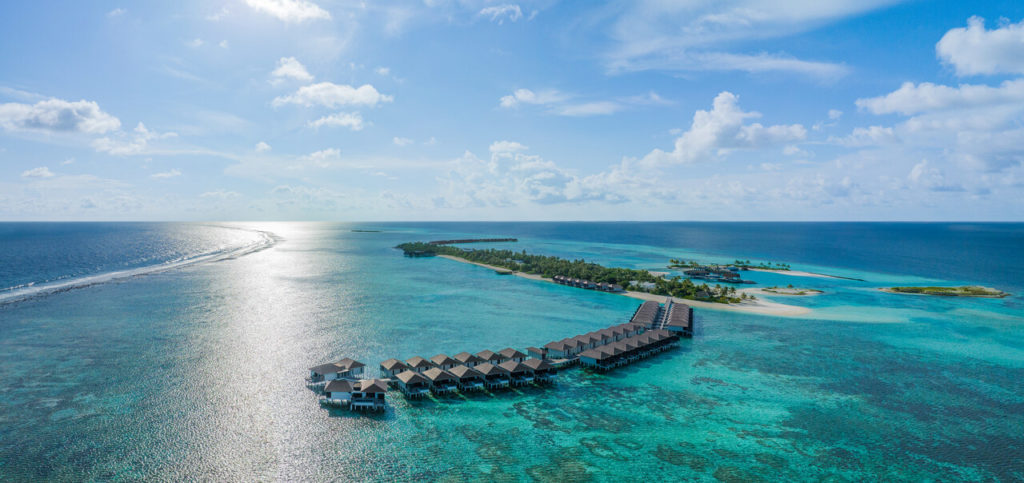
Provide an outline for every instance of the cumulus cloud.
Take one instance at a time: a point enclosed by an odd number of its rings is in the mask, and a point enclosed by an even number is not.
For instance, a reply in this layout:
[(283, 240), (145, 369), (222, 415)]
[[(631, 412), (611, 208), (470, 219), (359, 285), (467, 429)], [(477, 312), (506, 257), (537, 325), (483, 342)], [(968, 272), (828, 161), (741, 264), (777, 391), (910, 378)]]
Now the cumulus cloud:
[(323, 19), (330, 19), (331, 17), (329, 13), (314, 3), (306, 0), (245, 0), (247, 5), (257, 11), (271, 15), (287, 23), (300, 23), (308, 20)]
[(893, 128), (880, 126), (871, 126), (867, 128), (855, 128), (850, 135), (843, 137), (830, 137), (828, 141), (848, 147), (859, 147), (874, 146), (893, 143), (898, 139)]
[(182, 174), (179, 170), (175, 169), (170, 169), (172, 170), (152, 174), (150, 177), (154, 179), (166, 179), (176, 177)]
[(984, 18), (974, 16), (969, 19), (967, 28), (957, 28), (949, 30), (936, 45), (937, 56), (945, 63), (952, 66), (959, 76), (1003, 73), (1024, 74), (1024, 20), (1016, 24), (1010, 23), (993, 30), (986, 30)]
[(394, 137), (393, 139), (393, 143), (398, 146), (406, 146), (413, 143), (413, 139), (401, 137)]
[(958, 184), (952, 183), (947, 181), (945, 173), (941, 170), (935, 167), (930, 166), (927, 159), (915, 164), (908, 175), (908, 179), (910, 183), (933, 191), (964, 191), (964, 188)]
[(569, 97), (556, 90), (551, 89), (535, 92), (528, 89), (518, 89), (510, 95), (504, 96), (500, 99), (500, 107), (511, 108), (523, 104), (543, 105), (557, 103), (565, 100)]
[(360, 113), (356, 112), (347, 113), (343, 112), (338, 113), (322, 117), (314, 121), (310, 121), (309, 125), (315, 128), (319, 128), (323, 126), (334, 127), (346, 127), (354, 131), (359, 131), (363, 129), (365, 125)]
[(140, 121), (134, 130), (132, 135), (123, 134), (117, 138), (105, 137), (97, 139), (92, 143), (93, 148), (100, 152), (105, 152), (110, 154), (122, 156), (142, 154), (147, 151), (150, 141), (175, 137), (178, 135), (172, 132), (160, 133), (147, 129), (143, 123)]
[(336, 164), (336, 162), (340, 160), (340, 150), (336, 148), (330, 148), (318, 151), (317, 151), (303, 157), (302, 159), (312, 166), (319, 168), (327, 168)]
[(219, 189), (218, 190), (205, 192), (199, 195), (200, 198), (213, 199), (217, 199), (224, 200), (238, 198), (242, 195), (234, 191)]
[(20, 175), (25, 178), (50, 178), (56, 175), (50, 171), (48, 167), (39, 167), (27, 170)]
[(273, 148), (268, 144), (266, 142), (260, 141), (255, 145), (254, 149), (255, 151), (260, 153), (269, 151)]
[(907, 115), (930, 111), (1016, 104), (1024, 103), (1024, 79), (1006, 80), (997, 87), (982, 85), (963, 85), (953, 87), (925, 82), (918, 84), (906, 82), (897, 90), (883, 96), (856, 100), (856, 105), (875, 114), (897, 113)]
[(127, 10), (119, 7), (112, 10), (107, 13), (106, 15), (111, 18), (118, 17), (122, 16), (127, 13)]
[(722, 92), (715, 97), (711, 111), (698, 110), (694, 115), (690, 129), (676, 139), (673, 151), (669, 152), (655, 149), (641, 160), (641, 165), (677, 164), (713, 160), (733, 149), (752, 149), (801, 140), (806, 137), (806, 129), (800, 124), (765, 126), (759, 123), (744, 124), (746, 120), (760, 117), (760, 113), (743, 111), (738, 105), (738, 97), (730, 92)]
[(380, 103), (393, 102), (393, 96), (381, 94), (371, 84), (365, 84), (357, 88), (347, 85), (341, 85), (328, 82), (323, 82), (301, 87), (295, 93), (275, 98), (271, 104), (276, 107), (287, 104), (296, 104), (308, 107), (318, 105), (332, 108), (350, 105), (361, 105), (373, 107)]
[(520, 6), (516, 4), (506, 4), (500, 5), (486, 7), (480, 10), (479, 15), (485, 17), (489, 17), (492, 22), (496, 22), (500, 25), (506, 20), (514, 22), (522, 18), (523, 14)]
[(305, 82), (312, 81), (314, 78), (307, 70), (303, 64), (294, 57), (282, 57), (278, 62), (277, 67), (272, 71), (271, 76), (277, 80), (289, 78)]
[(118, 129), (121, 123), (117, 118), (101, 110), (96, 102), (82, 100), (73, 102), (52, 98), (32, 104), (12, 103), (0, 104), (0, 127), (9, 130), (36, 130), (66, 132), (80, 132), (92, 134), (101, 134)]
[(599, 115), (609, 115), (621, 111), (624, 107), (622, 104), (610, 101), (597, 101), (582, 103), (565, 105), (555, 108), (553, 112), (564, 116), (579, 117)]

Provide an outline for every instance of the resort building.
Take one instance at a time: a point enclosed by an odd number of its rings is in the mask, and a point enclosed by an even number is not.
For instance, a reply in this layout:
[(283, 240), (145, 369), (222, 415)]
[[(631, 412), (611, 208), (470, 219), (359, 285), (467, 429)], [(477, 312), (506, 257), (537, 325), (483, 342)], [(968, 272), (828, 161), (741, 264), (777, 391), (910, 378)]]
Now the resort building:
[(484, 362), (488, 362), (494, 364), (498, 364), (502, 361), (502, 357), (498, 354), (489, 350), (485, 350), (480, 352), (476, 353), (476, 356), (480, 358)]
[(668, 349), (678, 341), (680, 336), (667, 330), (658, 329), (646, 332), (620, 341), (583, 352), (579, 355), (580, 364), (587, 367), (603, 371), (613, 369), (650, 356)]
[(354, 381), (343, 379), (336, 379), (328, 382), (324, 389), (324, 394), (321, 399), (322, 402), (334, 405), (346, 405), (351, 401), (352, 395), (355, 385)]
[(380, 371), (381, 377), (389, 378), (410, 369), (408, 365), (397, 359), (392, 358), (385, 361), (380, 364)]
[(667, 305), (667, 315), (663, 324), (659, 327), (688, 338), (693, 336), (693, 308), (683, 304), (674, 304), (670, 301)]
[(526, 351), (529, 357), (533, 357), (539, 359), (545, 359), (547, 355), (547, 351), (545, 349), (533, 347), (527, 347)]
[(568, 353), (570, 349), (569, 344), (564, 340), (547, 343), (544, 347), (546, 358), (557, 359), (563, 359), (569, 357)]
[(399, 390), (409, 397), (414, 398), (422, 397), (428, 393), (430, 388), (430, 380), (421, 374), (411, 370), (407, 370), (395, 376), (393, 382)]
[(410, 370), (420, 373), (422, 373), (434, 366), (432, 362), (419, 356), (415, 356), (405, 361)]
[(460, 391), (475, 391), (483, 389), (485, 380), (484, 375), (475, 369), (464, 365), (454, 367), (450, 372), (457, 378), (458, 387)]
[(433, 356), (430, 360), (433, 364), (436, 367), (446, 371), (459, 364), (459, 361), (448, 356), (444, 354), (440, 354)]
[(316, 383), (340, 379), (356, 379), (363, 375), (365, 364), (346, 357), (340, 361), (321, 365), (310, 368), (310, 376), (307, 382)]
[(436, 394), (446, 394), (452, 392), (457, 388), (458, 378), (449, 372), (435, 367), (424, 372), (423, 376), (430, 381), (430, 390)]
[(471, 367), (483, 362), (487, 361), (473, 354), (466, 352), (462, 352), (453, 356), (458, 362), (459, 364), (469, 366)]
[(501, 358), (501, 362), (510, 361), (522, 362), (527, 358), (526, 354), (512, 348), (505, 348), (498, 353)]
[(510, 371), (490, 363), (483, 363), (473, 368), (484, 376), (485, 380), (485, 386), (490, 389), (508, 387), (510, 384)]
[(535, 381), (539, 383), (553, 383), (557, 375), (557, 370), (548, 361), (541, 359), (530, 358), (522, 363), (533, 371)]
[(533, 371), (530, 367), (520, 362), (513, 360), (509, 360), (499, 365), (498, 367), (507, 371), (511, 377), (511, 385), (516, 386), (521, 386), (529, 384), (534, 381)]
[(352, 393), (350, 407), (352, 410), (377, 410), (382, 411), (386, 409), (386, 398), (387, 386), (384, 381), (377, 379), (359, 380)]

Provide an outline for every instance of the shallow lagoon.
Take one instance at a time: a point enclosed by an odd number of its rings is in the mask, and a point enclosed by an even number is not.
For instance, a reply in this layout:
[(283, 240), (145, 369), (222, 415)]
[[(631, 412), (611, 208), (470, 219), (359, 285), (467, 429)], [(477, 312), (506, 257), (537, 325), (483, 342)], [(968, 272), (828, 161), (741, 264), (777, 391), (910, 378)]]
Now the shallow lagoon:
[[(1010, 298), (961, 300), (900, 296), (876, 291), (878, 286), (935, 282), (926, 273), (932, 262), (908, 263), (907, 274), (821, 263), (813, 252), (806, 261), (777, 255), (766, 260), (791, 262), (796, 268), (862, 278), (867, 282), (743, 272), (762, 286), (792, 283), (827, 291), (822, 296), (776, 298), (816, 309), (808, 318), (780, 318), (703, 310), (697, 312), (697, 335), (678, 349), (603, 376), (570, 369), (556, 386), (410, 403), (391, 393), (392, 410), (377, 417), (321, 408), (301, 380), (307, 366), (348, 355), (375, 365), (386, 358), (537, 345), (627, 320), (637, 304), (636, 300), (511, 277), (444, 259), (406, 259), (390, 248), (401, 241), (494, 234), (520, 235), (519, 248), (655, 270), (671, 257), (728, 257), (698, 244), (682, 249), (676, 240), (578, 240), (595, 230), (590, 226), (438, 225), (359, 225), (385, 233), (351, 232), (355, 225), (317, 224), (251, 225), (283, 237), (275, 247), (243, 257), (94, 286), (1, 307), (0, 319), (0, 475), (4, 480), (159, 478), (173, 479), (508, 480), (609, 480), (625, 478), (720, 480), (942, 480), (1019, 479), (1024, 475), (1024, 352), (1021, 290), (1000, 279), (944, 280), (949, 283), (988, 283), (1015, 293)], [(760, 241), (732, 257), (753, 258), (773, 249)], [(724, 235), (699, 224), (691, 230), (710, 230), (703, 239), (718, 240)], [(633, 224), (598, 224), (605, 230), (629, 230)], [(1001, 257), (991, 250), (975, 257)]]

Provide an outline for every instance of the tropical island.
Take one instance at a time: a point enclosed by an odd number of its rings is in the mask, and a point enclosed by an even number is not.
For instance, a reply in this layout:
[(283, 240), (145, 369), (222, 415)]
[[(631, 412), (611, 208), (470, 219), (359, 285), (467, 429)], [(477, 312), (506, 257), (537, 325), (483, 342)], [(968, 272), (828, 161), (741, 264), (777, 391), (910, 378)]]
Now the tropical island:
[(755, 265), (749, 260), (736, 260), (732, 263), (723, 265), (719, 264), (703, 264), (695, 260), (674, 259), (670, 259), (668, 268), (692, 268), (715, 267), (729, 268), (732, 267), (744, 270), (756, 269), (761, 270), (767, 270), (788, 271), (791, 269), (789, 264), (781, 263), (768, 263), (760, 262)]
[(781, 295), (800, 296), (819, 295), (825, 292), (821, 291), (822, 290), (803, 288), (796, 288), (792, 285), (788, 285), (787, 287), (780, 287), (776, 286), (761, 288), (761, 292)]
[(755, 299), (752, 295), (737, 292), (735, 288), (718, 285), (696, 284), (679, 276), (668, 278), (657, 276), (646, 270), (607, 267), (581, 259), (569, 260), (553, 256), (536, 255), (504, 249), (481, 249), (473, 250), (446, 245), (416, 242), (397, 245), (408, 256), (418, 257), (436, 255), (459, 259), (493, 268), (536, 275), (544, 279), (553, 279), (557, 276), (585, 280), (598, 284), (620, 285), (625, 291), (642, 292), (654, 295), (669, 296), (676, 298), (724, 304), (733, 304)]
[(928, 287), (894, 287), (882, 288), (879, 290), (890, 293), (958, 297), (1002, 298), (1010, 295), (1010, 294), (993, 288), (977, 286), (939, 287), (932, 286)]

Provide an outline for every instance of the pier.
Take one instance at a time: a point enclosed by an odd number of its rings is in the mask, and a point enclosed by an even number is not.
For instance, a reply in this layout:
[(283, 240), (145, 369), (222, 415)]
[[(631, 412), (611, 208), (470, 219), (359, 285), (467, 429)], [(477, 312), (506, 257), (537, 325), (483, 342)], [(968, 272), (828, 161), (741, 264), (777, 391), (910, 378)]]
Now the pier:
[(669, 298), (664, 305), (648, 300), (639, 306), (629, 321), (602, 329), (548, 343), (541, 347), (528, 347), (525, 352), (509, 347), (497, 351), (483, 350), (476, 353), (460, 352), (453, 357), (440, 353), (429, 358), (414, 356), (407, 359), (391, 358), (379, 364), (380, 379), (363, 379), (365, 364), (349, 358), (311, 368), (307, 386), (324, 394), (320, 398), (321, 405), (359, 410), (383, 411), (387, 409), (386, 394), (389, 386), (410, 399), (419, 399), (429, 395), (444, 396), (456, 393), (470, 393), (528, 386), (547, 387), (556, 381), (558, 371), (574, 366), (604, 372), (659, 354), (676, 346), (681, 338), (693, 337), (693, 309), (687, 305), (675, 303)]

